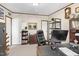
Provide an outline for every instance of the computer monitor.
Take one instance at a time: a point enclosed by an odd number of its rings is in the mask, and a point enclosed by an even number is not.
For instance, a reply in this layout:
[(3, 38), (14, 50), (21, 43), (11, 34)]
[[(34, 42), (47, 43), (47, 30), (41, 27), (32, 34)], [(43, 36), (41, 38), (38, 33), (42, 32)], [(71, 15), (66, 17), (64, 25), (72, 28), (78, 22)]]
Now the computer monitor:
[(69, 30), (53, 30), (52, 32), (52, 36), (58, 40), (65, 41), (67, 37), (68, 31)]

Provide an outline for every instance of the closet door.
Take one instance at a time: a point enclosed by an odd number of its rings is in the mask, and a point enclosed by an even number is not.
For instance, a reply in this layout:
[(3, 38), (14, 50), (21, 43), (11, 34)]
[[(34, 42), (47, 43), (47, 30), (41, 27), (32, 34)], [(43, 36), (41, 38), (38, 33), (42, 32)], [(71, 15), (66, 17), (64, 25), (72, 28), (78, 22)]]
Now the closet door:
[(9, 40), (9, 43), (7, 44), (12, 45), (12, 19), (10, 17), (6, 16), (6, 33), (8, 34), (9, 38), (6, 40)]

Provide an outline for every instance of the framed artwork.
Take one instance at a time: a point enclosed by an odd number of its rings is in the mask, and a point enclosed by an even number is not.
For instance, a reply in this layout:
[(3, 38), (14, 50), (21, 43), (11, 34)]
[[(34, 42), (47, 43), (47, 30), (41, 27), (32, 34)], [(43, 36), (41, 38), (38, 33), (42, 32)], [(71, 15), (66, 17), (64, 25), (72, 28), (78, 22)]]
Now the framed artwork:
[(75, 10), (76, 13), (79, 13), (79, 7), (76, 7)]
[(37, 28), (37, 23), (28, 23), (28, 29), (31, 30), (36, 30)]
[(71, 8), (69, 7), (68, 6), (65, 10), (65, 19), (69, 19), (70, 17), (71, 12)]

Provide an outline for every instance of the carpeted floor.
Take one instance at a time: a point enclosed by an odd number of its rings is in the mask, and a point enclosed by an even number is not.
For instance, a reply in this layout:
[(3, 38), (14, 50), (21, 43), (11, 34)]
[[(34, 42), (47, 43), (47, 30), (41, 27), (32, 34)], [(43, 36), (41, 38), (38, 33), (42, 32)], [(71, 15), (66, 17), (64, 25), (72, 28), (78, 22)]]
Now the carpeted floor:
[(8, 56), (36, 56), (37, 54), (37, 44), (28, 45), (30, 44), (26, 45), (16, 45), (10, 48), (10, 50)]

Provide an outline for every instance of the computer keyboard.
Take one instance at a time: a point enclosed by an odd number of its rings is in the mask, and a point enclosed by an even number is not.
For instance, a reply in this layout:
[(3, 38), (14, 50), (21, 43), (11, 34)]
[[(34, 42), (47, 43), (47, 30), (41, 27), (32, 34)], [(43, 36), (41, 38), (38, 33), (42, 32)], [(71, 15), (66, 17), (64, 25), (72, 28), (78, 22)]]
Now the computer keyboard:
[(78, 56), (79, 54), (78, 54), (66, 47), (61, 47), (58, 49), (68, 56)]

